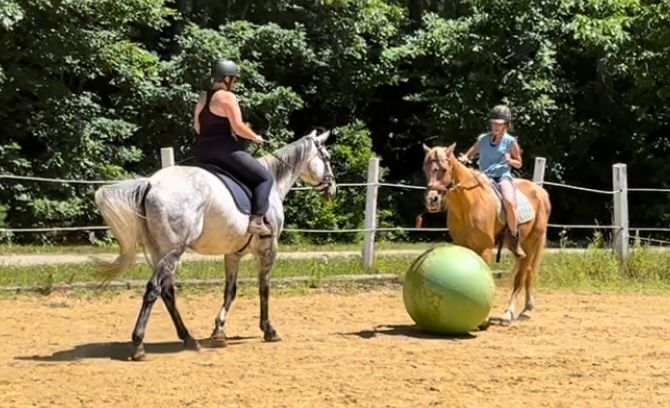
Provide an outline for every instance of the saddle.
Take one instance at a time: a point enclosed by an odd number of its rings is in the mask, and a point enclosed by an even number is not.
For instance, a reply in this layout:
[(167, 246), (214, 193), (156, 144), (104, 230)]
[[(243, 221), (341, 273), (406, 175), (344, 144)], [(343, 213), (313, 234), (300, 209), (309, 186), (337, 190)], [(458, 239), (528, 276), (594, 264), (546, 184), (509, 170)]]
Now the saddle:
[(210, 163), (197, 163), (196, 165), (208, 171), (217, 177), (226, 187), (229, 191), (239, 211), (247, 215), (251, 214), (251, 202), (252, 192), (246, 185), (218, 166)]
[[(525, 194), (515, 186), (516, 192), (517, 222), (519, 225), (524, 224), (533, 220), (535, 216), (535, 212), (529, 200)], [(504, 225), (506, 224), (506, 212), (503, 203), (503, 196), (499, 184), (490, 178), (489, 181), (497, 198), (496, 205), (496, 213), (499, 221)]]

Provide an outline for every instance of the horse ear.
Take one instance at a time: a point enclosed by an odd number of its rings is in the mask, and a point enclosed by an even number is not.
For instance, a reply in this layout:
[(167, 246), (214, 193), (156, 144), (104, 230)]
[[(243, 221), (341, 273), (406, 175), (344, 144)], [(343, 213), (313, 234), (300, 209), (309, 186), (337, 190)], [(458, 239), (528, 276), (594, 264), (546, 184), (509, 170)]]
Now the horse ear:
[(316, 137), (317, 133), (317, 130), (315, 129), (311, 131), (307, 136), (307, 137), (312, 138)]
[(331, 135), (331, 131), (326, 131), (318, 136), (318, 141), (322, 143), (325, 143), (330, 136)]
[(449, 147), (448, 145), (447, 151), (446, 151), (448, 155), (453, 155), (456, 147), (456, 143), (452, 143)]
[(429, 147), (424, 143), (422, 145), (423, 149), (426, 154), (430, 152), (432, 149)]

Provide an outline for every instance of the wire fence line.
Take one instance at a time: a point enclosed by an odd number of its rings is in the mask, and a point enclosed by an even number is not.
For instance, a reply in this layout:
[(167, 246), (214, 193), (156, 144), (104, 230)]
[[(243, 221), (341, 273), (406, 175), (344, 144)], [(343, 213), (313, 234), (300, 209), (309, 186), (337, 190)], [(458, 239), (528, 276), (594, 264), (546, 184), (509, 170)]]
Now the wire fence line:
[(542, 185), (558, 186), (563, 188), (589, 192), (603, 194), (612, 195), (622, 191), (623, 190), (606, 190), (589, 188), (571, 185), (563, 183), (559, 183), (553, 182), (542, 181)]
[(91, 180), (69, 179), (50, 178), (27, 176), (22, 176), (10, 174), (1, 174), (0, 179), (22, 180), (26, 181), (47, 182), (63, 184), (109, 184), (122, 181), (124, 180)]
[[(129, 180), (98, 180), (70, 179), (52, 178), (29, 176), (25, 176), (10, 174), (0, 174), (0, 179), (7, 179), (29, 181), (58, 183), (65, 184), (97, 184), (102, 185), (120, 182)], [(336, 187), (365, 187), (372, 186), (396, 188), (422, 190), (426, 190), (426, 186), (382, 182), (374, 183), (358, 182), (360, 183), (339, 183)], [(543, 185), (555, 186), (563, 188), (610, 195), (615, 194), (623, 190), (606, 190), (583, 187), (564, 183), (545, 181), (541, 181)], [(627, 191), (634, 192), (651, 192), (670, 193), (670, 189), (660, 188), (628, 188)], [(307, 186), (303, 187), (295, 187), (290, 190), (294, 191), (310, 190), (313, 188)]]
[[(313, 229), (291, 228), (284, 228), (282, 232), (305, 233), (355, 233), (380, 232), (449, 232), (449, 228), (440, 228), (424, 227), (420, 228), (414, 227), (380, 227), (372, 229), (359, 228), (347, 229)], [(48, 232), (71, 231), (81, 231), (108, 230), (109, 226), (77, 226), (75, 227), (46, 227), (24, 228), (0, 228), (0, 232), (10, 232), (14, 233), (31, 232)], [(585, 224), (548, 224), (549, 228), (564, 229), (617, 229), (619, 226), (611, 225)], [(653, 232), (670, 232), (670, 228), (661, 228), (631, 227), (630, 231)], [(631, 238), (636, 238), (632, 235)]]
[(629, 238), (633, 241), (637, 241), (636, 240), (659, 244), (664, 245), (670, 245), (670, 241), (667, 240), (655, 239), (656, 238), (640, 237), (633, 236)]
[(670, 193), (670, 189), (662, 188), (628, 188), (628, 191), (633, 192), (655, 192), (666, 193)]
[[(131, 179), (119, 180), (94, 180), (72, 179), (51, 178), (28, 176), (24, 176), (9, 174), (0, 174), (0, 179), (21, 180), (25, 181), (46, 182), (65, 184), (91, 184), (100, 185), (111, 184), (130, 180)], [(355, 187), (364, 187), (373, 186), (399, 188), (425, 190), (426, 186), (409, 185), (392, 183), (338, 183), (336, 187), (344, 187), (348, 188)], [(292, 191), (298, 191), (311, 190), (314, 188), (309, 186), (302, 187), (295, 187), (290, 190)]]
[[(374, 228), (332, 229), (319, 229), (285, 228), (284, 232), (307, 233), (359, 233), (392, 232), (447, 232), (448, 228), (385, 227), (384, 227)], [(93, 180), (67, 179), (24, 176), (9, 174), (0, 174), (0, 179), (18, 180), (67, 184), (92, 184), (101, 185), (119, 182), (125, 180)], [(0, 228), (0, 232), (11, 233), (25, 233), (108, 230), (108, 226), (70, 226), (66, 227), (52, 227)], [(341, 188), (354, 188), (371, 186), (417, 190), (425, 190), (426, 186), (411, 185), (395, 183), (375, 182), (362, 182), (358, 183), (343, 183), (336, 185)], [(623, 190), (606, 190), (589, 188), (562, 183), (552, 182), (542, 180), (540, 184), (602, 194), (613, 195)], [(583, 224), (548, 224), (549, 228), (572, 229), (608, 229), (615, 230), (621, 226), (613, 225)], [(647, 232), (670, 232), (670, 228), (638, 227), (629, 227), (629, 230)], [(653, 192), (670, 193), (670, 189), (656, 188), (628, 188), (627, 191), (640, 192)], [(291, 191), (299, 191), (312, 190), (312, 187), (293, 187)], [(664, 242), (663, 240), (654, 240)]]

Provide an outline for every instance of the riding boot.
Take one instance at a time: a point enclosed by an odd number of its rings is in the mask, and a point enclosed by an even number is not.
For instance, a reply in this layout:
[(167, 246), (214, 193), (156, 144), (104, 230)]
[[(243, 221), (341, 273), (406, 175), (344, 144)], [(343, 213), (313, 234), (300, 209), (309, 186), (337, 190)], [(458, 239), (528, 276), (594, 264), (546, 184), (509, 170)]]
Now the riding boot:
[(250, 215), (250, 222), (248, 228), (248, 233), (257, 234), (261, 236), (265, 236), (272, 235), (272, 231), (269, 226), (265, 223), (263, 215)]
[(526, 253), (524, 251), (521, 246), (521, 240), (520, 231), (519, 233), (518, 229), (516, 233), (510, 233), (511, 240), (510, 241), (510, 245), (509, 247), (515, 257), (521, 258), (525, 258), (526, 257)]

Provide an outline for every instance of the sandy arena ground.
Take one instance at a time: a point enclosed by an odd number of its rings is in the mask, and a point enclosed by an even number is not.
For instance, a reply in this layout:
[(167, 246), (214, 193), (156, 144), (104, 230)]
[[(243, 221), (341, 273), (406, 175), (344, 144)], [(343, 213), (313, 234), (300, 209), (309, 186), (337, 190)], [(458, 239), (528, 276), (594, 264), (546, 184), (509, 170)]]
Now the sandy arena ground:
[[(0, 299), (0, 407), (42, 406), (47, 407), (225, 407), (232, 406), (273, 407), (355, 406), (424, 407), (434, 406), (501, 407), (670, 406), (670, 296), (571, 294), (567, 292), (541, 292), (534, 317), (508, 328), (496, 327), (466, 339), (435, 338), (418, 332), (405, 312), (399, 287), (361, 292), (271, 296), (271, 316), (283, 342), (263, 344), (258, 326), (258, 298), (246, 295), (236, 300), (226, 334), (233, 338), (227, 348), (211, 349), (205, 340), (201, 352), (183, 351), (164, 306), (157, 302), (147, 333), (147, 361), (138, 363), (127, 361), (130, 334), (141, 299), (132, 291), (93, 300), (64, 295), (30, 296)], [(208, 337), (221, 297), (219, 291), (209, 290), (177, 299), (188, 328), (198, 338)], [(494, 311), (501, 312), (508, 292), (500, 291)]]

